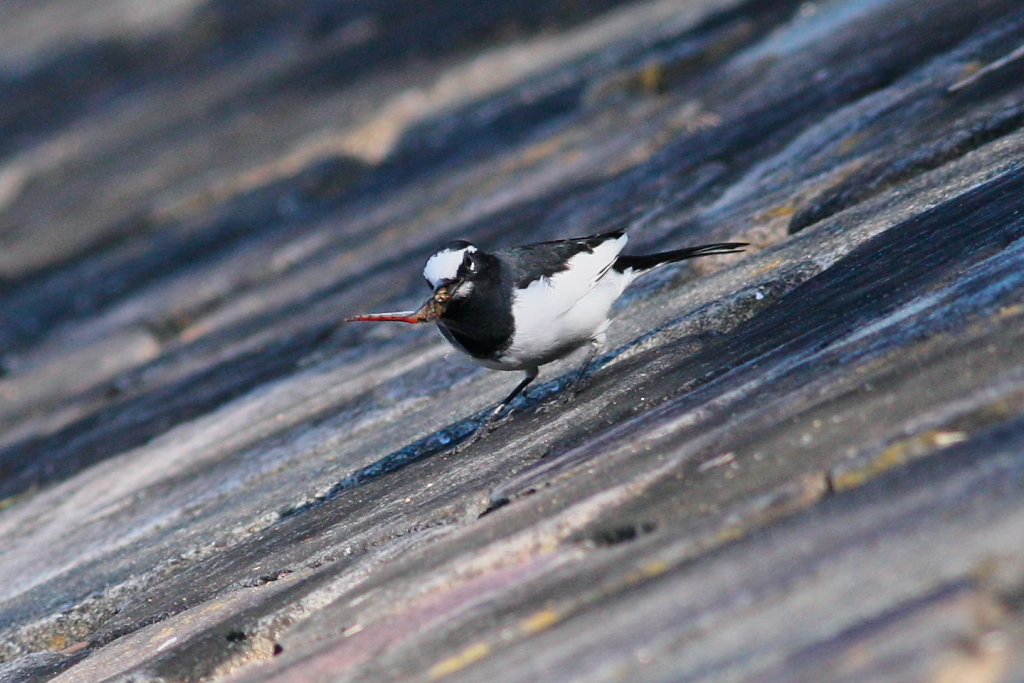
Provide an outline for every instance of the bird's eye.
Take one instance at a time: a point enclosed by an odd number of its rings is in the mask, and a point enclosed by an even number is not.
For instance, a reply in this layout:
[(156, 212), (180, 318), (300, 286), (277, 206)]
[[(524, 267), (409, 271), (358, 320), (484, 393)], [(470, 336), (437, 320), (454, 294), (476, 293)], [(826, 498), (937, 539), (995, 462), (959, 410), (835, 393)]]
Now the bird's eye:
[(473, 258), (471, 253), (467, 252), (464, 256), (462, 264), (462, 268), (468, 273), (476, 273), (477, 265)]

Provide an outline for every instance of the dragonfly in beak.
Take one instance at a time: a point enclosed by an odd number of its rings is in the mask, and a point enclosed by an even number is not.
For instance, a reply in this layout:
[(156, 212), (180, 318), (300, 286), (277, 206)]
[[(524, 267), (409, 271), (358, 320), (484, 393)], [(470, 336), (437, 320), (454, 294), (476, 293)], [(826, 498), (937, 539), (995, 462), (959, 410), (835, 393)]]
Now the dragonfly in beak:
[(346, 318), (344, 322), (363, 321), (391, 321), (417, 324), (437, 321), (443, 314), (447, 305), (453, 296), (449, 284), (441, 284), (420, 308), (414, 311), (378, 313), (365, 314)]

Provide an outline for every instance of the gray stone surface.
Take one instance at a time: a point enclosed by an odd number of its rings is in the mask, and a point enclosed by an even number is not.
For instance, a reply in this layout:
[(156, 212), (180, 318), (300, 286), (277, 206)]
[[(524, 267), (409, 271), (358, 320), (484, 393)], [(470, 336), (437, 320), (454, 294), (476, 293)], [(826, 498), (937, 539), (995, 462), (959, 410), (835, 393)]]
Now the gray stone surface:
[[(1024, 5), (1006, 0), (529, 2), (46, 1), (0, 4), (0, 681), (801, 681), (1024, 681), (1024, 40)], [(421, 262), (437, 245), (459, 236), (494, 247), (629, 227), (635, 253), (728, 239), (752, 242), (747, 253), (668, 267), (635, 284), (616, 308), (609, 348), (574, 401), (559, 398), (576, 358), (548, 366), (505, 424), (462, 451), (454, 447), (519, 377), (450, 362), (437, 332), (403, 326), (339, 324), (347, 314), (413, 306), (422, 299)]]

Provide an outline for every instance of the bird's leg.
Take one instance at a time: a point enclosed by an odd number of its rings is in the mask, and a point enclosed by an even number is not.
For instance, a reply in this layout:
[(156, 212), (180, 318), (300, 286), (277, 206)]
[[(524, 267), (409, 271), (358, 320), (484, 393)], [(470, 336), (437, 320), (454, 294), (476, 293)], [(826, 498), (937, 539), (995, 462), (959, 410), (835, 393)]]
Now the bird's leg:
[(531, 369), (526, 371), (525, 377), (493, 410), (489, 416), (486, 424), (491, 422), (499, 416), (510, 404), (517, 396), (525, 390), (527, 386), (535, 380), (540, 369)]
[(584, 360), (575, 372), (572, 378), (563, 393), (560, 401), (564, 403), (572, 400), (576, 394), (584, 388), (587, 382), (586, 371), (604, 347), (605, 337), (603, 333), (590, 339), (587, 355)]
[[(520, 383), (492, 410), (481, 424), (469, 438), (458, 446), (459, 451), (463, 450), (500, 424), (502, 414), (515, 398), (526, 389), (528, 385), (535, 380), (539, 372), (538, 367), (526, 370), (526, 375)], [(507, 417), (508, 413), (503, 417)]]

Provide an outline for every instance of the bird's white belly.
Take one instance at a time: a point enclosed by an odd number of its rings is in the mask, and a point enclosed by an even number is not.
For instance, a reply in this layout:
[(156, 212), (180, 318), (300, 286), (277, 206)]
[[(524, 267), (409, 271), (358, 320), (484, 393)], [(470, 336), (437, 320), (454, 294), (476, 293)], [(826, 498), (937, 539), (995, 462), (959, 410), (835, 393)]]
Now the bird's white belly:
[(513, 309), (516, 328), (510, 345), (493, 367), (512, 370), (534, 368), (565, 356), (602, 335), (609, 324), (608, 315), (612, 305), (629, 283), (630, 277), (613, 271), (609, 271), (597, 281), (583, 289), (568, 286), (556, 276), (552, 281), (545, 278), (534, 283), (517, 294), (513, 302)]

